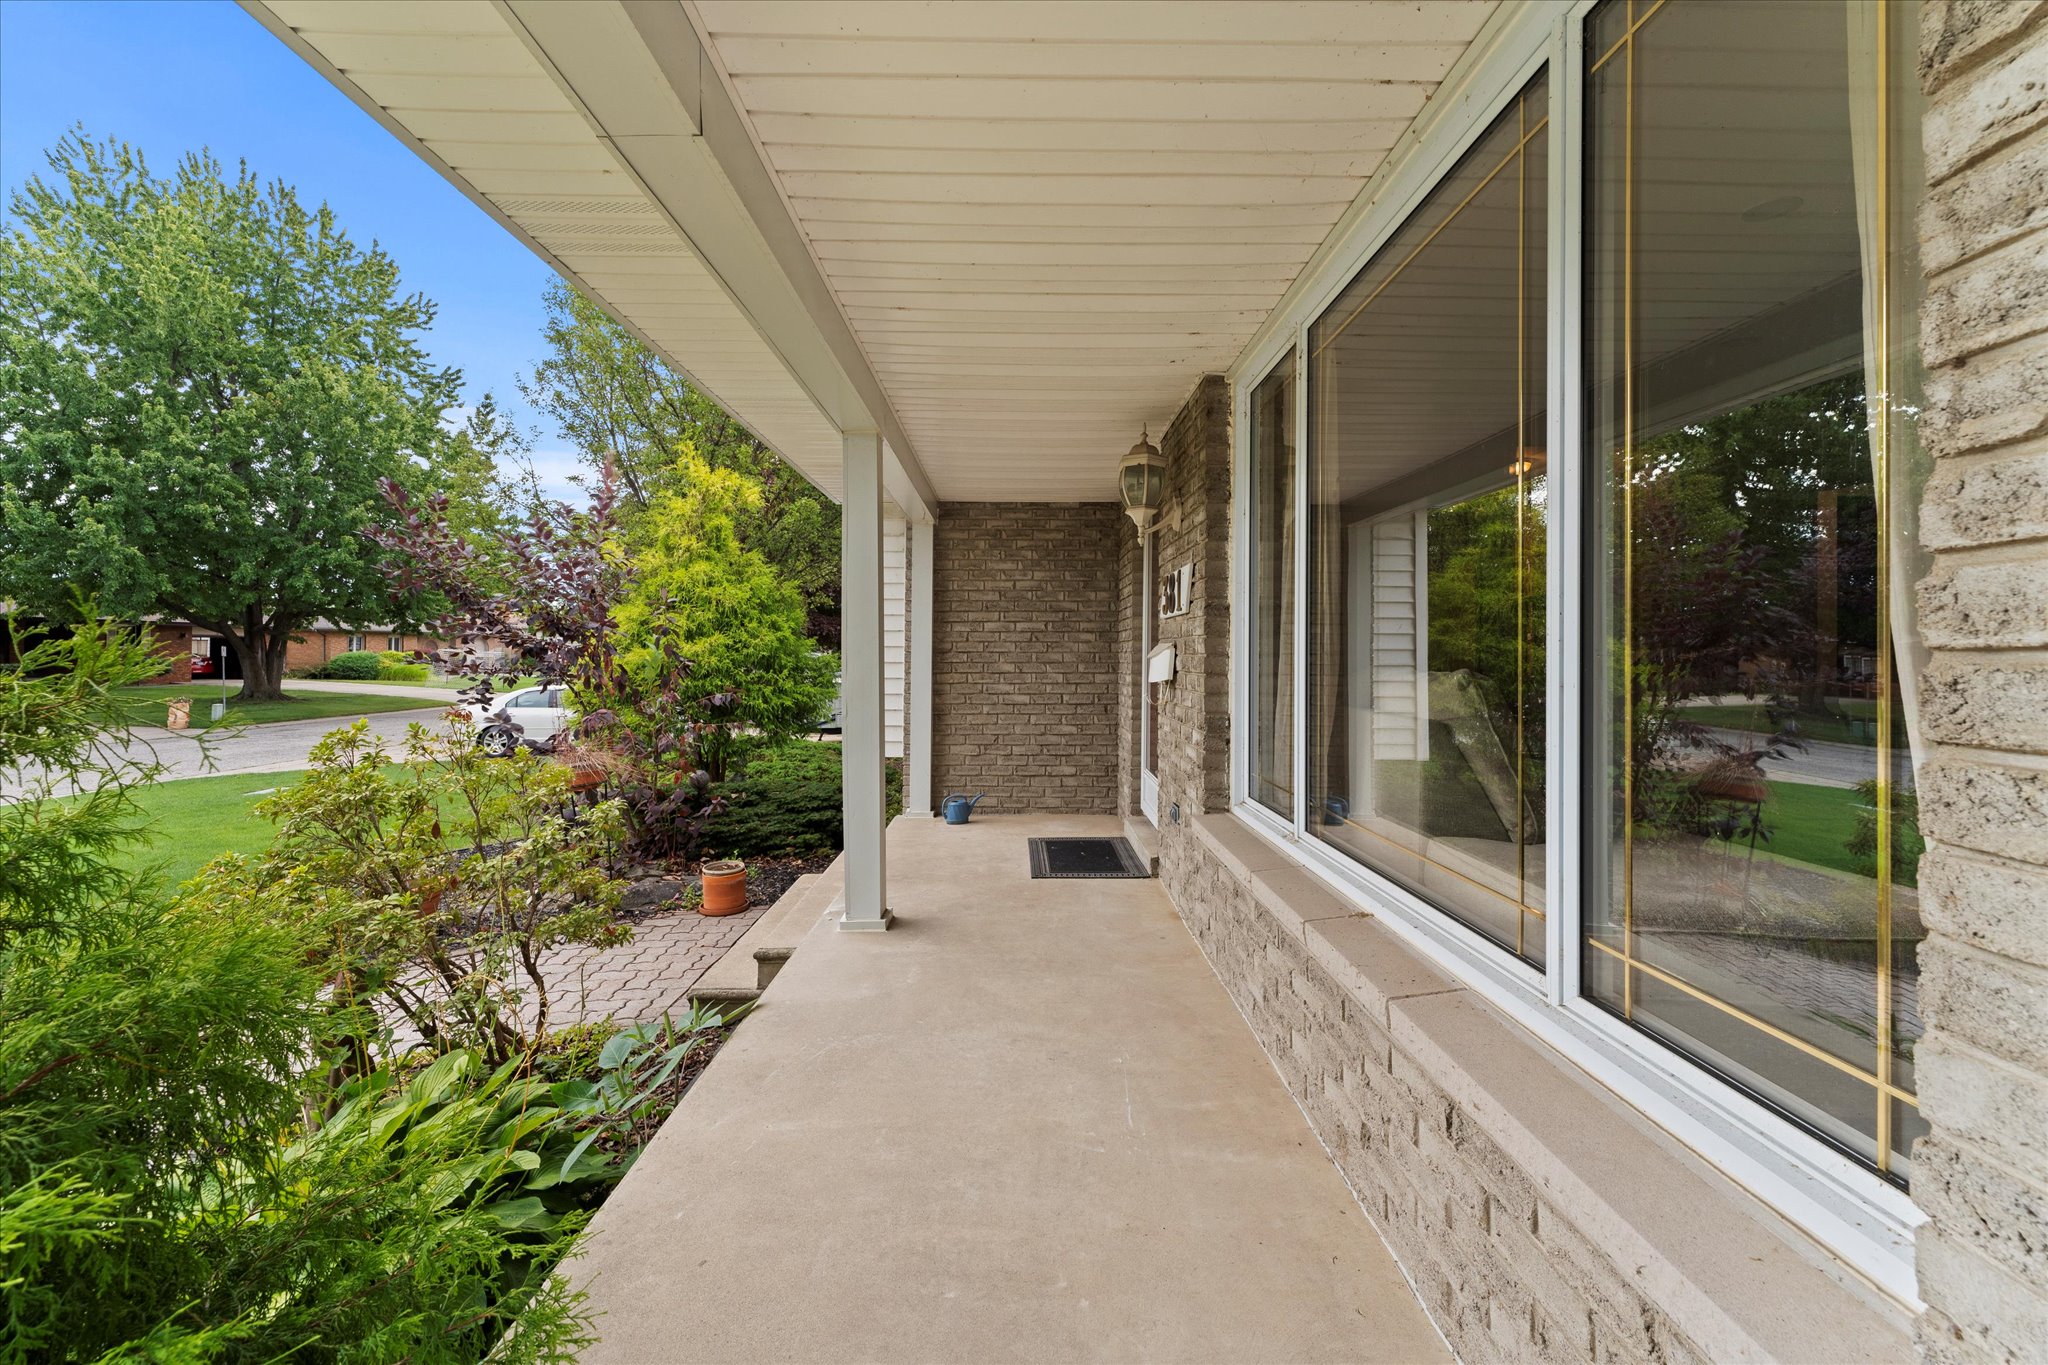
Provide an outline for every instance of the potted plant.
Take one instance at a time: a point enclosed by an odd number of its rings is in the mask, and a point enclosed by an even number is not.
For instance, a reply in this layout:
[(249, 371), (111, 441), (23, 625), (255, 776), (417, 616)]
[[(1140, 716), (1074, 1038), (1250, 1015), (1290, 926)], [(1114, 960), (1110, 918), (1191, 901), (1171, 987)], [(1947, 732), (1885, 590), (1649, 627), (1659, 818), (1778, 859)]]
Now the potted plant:
[(725, 916), (744, 910), (748, 904), (747, 873), (745, 863), (736, 859), (706, 861), (701, 868), (702, 896), (699, 913), (706, 916)]

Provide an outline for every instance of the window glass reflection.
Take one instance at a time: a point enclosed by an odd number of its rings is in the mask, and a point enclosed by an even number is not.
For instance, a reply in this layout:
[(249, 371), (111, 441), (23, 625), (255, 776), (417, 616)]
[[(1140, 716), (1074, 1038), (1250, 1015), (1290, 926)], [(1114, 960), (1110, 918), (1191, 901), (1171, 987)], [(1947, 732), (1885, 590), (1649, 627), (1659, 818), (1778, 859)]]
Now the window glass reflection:
[(1252, 392), (1250, 406), (1250, 451), (1251, 599), (1248, 605), (1252, 659), (1249, 674), (1252, 727), (1249, 769), (1251, 799), (1289, 818), (1293, 812), (1293, 770), (1295, 615), (1295, 542), (1294, 359), (1291, 354)]
[[(1920, 1124), (1912, 1102), (1918, 840), (1909, 749), (1911, 660), (1893, 586), (1909, 573), (1889, 509), (1913, 467), (1911, 375), (1900, 361), (1911, 313), (1893, 282), (1909, 275), (1910, 204), (1897, 201), (1919, 173), (1900, 164), (1898, 129), (1879, 125), (1878, 85), (1895, 69), (1879, 5), (1734, 6), (1667, 0), (1623, 39), (1613, 2), (1592, 15), (1587, 76), (1586, 353), (1590, 549), (1587, 606), (1594, 653), (1588, 734), (1601, 748), (1590, 831), (1585, 982), (1589, 996), (1899, 1180)], [(1893, 115), (1910, 88), (1893, 81)]]
[(1514, 953), (1537, 963), (1543, 958), (1546, 461), (1544, 457), (1546, 86), (1541, 76), (1516, 98), (1310, 330), (1309, 832), (1402, 883)]

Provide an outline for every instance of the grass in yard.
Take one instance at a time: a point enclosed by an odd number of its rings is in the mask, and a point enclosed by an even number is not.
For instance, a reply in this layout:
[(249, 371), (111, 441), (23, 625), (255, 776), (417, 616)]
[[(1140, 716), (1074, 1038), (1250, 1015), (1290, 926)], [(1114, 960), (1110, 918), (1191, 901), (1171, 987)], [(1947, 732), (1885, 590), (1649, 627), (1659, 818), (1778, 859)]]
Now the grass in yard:
[[(307, 775), (301, 770), (182, 779), (162, 782), (135, 789), (134, 795), (149, 835), (126, 851), (120, 862), (134, 871), (158, 863), (164, 864), (164, 885), (169, 890), (194, 876), (208, 861), (227, 853), (258, 854), (269, 848), (275, 827), (256, 813), (257, 806), (270, 796), (297, 783)], [(388, 777), (400, 777), (403, 765), (392, 764), (383, 769)], [(442, 808), (443, 822), (451, 822), (454, 814), (445, 804)]]
[(1858, 875), (1868, 875), (1846, 846), (1856, 829), (1856, 815), (1863, 801), (1854, 790), (1807, 784), (1771, 781), (1766, 783), (1770, 795), (1763, 808), (1764, 827), (1771, 833), (1770, 843), (1758, 845), (1784, 859)]
[[(359, 693), (305, 692), (293, 696), (288, 690), (284, 701), (240, 702), (232, 696), (232, 681), (225, 719), (231, 723), (256, 724), (309, 719), (350, 720), (375, 713), (430, 708), (437, 704), (422, 698)], [(120, 689), (118, 694), (133, 723), (157, 726), (165, 724), (168, 701), (182, 698), (191, 700), (190, 729), (210, 728), (210, 706), (221, 698), (219, 684), (198, 683), (183, 685), (141, 685)]]
[[(431, 675), (427, 678), (402, 684), (408, 687), (423, 687), (447, 690), (452, 693), (473, 684), (477, 680), (471, 677)], [(494, 691), (502, 693), (533, 685), (538, 681), (537, 675), (525, 675), (509, 687), (500, 684), (497, 677), (493, 674), (492, 683)], [(323, 686), (330, 686), (338, 681), (351, 688), (360, 688), (366, 693), (372, 693), (382, 684), (368, 681), (357, 682), (350, 680), (323, 680)], [(286, 686), (289, 691), (291, 684), (288, 680)]]
[(295, 783), (306, 775), (301, 770), (198, 778), (157, 783), (137, 790), (134, 796), (150, 828), (151, 838), (130, 848), (122, 860), (133, 869), (162, 861), (166, 887), (174, 887), (195, 875), (204, 864), (225, 853), (257, 854), (269, 846), (274, 827), (255, 813), (257, 805), (272, 793)]
[[(471, 685), (475, 678), (440, 676), (436, 675), (428, 678), (418, 685), (445, 689), (455, 691)], [(537, 675), (525, 675), (509, 687), (500, 684), (494, 675), (492, 680), (494, 691), (502, 693), (533, 685), (538, 681)]]

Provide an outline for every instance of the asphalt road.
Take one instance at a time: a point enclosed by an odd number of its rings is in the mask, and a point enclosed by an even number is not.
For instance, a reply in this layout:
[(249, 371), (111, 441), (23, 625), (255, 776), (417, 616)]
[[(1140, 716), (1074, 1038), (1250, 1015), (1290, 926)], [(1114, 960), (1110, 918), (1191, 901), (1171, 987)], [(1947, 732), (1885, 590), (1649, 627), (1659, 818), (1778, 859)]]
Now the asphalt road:
[[(1760, 765), (1766, 778), (1773, 780), (1841, 788), (1849, 788), (1876, 775), (1876, 752), (1874, 748), (1834, 742), (1808, 740), (1804, 750), (1791, 751), (1784, 759), (1766, 760)], [(1762, 744), (1763, 736), (1721, 729), (1708, 729), (1708, 735), (1739, 748)], [(1909, 761), (1903, 752), (1895, 753), (1896, 777), (1910, 776)]]
[[(351, 723), (346, 716), (253, 725), (232, 733), (176, 732), (155, 727), (137, 727), (131, 741), (119, 752), (131, 761), (160, 763), (164, 770), (160, 780), (301, 769), (307, 766), (310, 749), (324, 734)], [(448, 700), (444, 693), (438, 706), (366, 716), (371, 732), (386, 738), (396, 752), (411, 722), (431, 723)], [(0, 779), (0, 799), (13, 799), (23, 793), (24, 784), (11, 773)]]

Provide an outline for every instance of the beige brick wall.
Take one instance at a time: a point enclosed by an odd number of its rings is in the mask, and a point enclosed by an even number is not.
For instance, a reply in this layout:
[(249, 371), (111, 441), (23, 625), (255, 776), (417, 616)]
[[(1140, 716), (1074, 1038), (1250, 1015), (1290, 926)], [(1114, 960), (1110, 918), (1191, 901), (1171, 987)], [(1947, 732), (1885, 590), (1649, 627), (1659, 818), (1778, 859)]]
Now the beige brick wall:
[(1167, 509), (1163, 516), (1159, 568), (1162, 573), (1191, 564), (1194, 569), (1189, 611), (1160, 622), (1158, 639), (1176, 645), (1176, 681), (1162, 689), (1159, 770), (1162, 826), (1171, 826), (1171, 807), (1179, 805), (1183, 817), (1228, 808), (1229, 694), (1230, 390), (1222, 376), (1209, 375), (1198, 384), (1163, 436), (1160, 449), (1167, 458)]
[(1393, 1043), (1386, 1018), (1371, 1018), (1285, 926), (1263, 910), (1227, 867), (1192, 838), (1162, 868), (1185, 921), (1374, 1224), (1387, 1241), (1436, 1324), (1463, 1361), (1658, 1361), (1676, 1365), (1708, 1358), (1542, 1190), (1511, 1156), (1480, 1131), (1432, 1077), (1429, 1066)]
[(1930, 845), (1920, 872), (1922, 909), (1932, 933), (1919, 950), (1926, 1034), (1916, 1054), (1922, 1110), (1932, 1130), (1916, 1147), (1914, 1197), (1931, 1217), (1917, 1238), (1920, 1291), (1928, 1305), (1917, 1334), (1924, 1358), (1938, 1362), (2042, 1360), (2048, 1354), (2048, 5), (2036, 0), (1935, 0), (1922, 9), (1921, 76), (1928, 103), (1922, 131), (1928, 182), (1920, 232), (1927, 291), (1921, 329), (1928, 399), (1920, 431), (1935, 464), (1920, 513), (1921, 534), (1934, 566), (1919, 588), (1920, 623), (1933, 655), (1921, 688), (1920, 826)]
[(934, 530), (932, 780), (935, 801), (949, 792), (988, 792), (982, 812), (1111, 813), (1118, 809), (1117, 579), (1120, 510), (1113, 504), (948, 503), (941, 507)]

